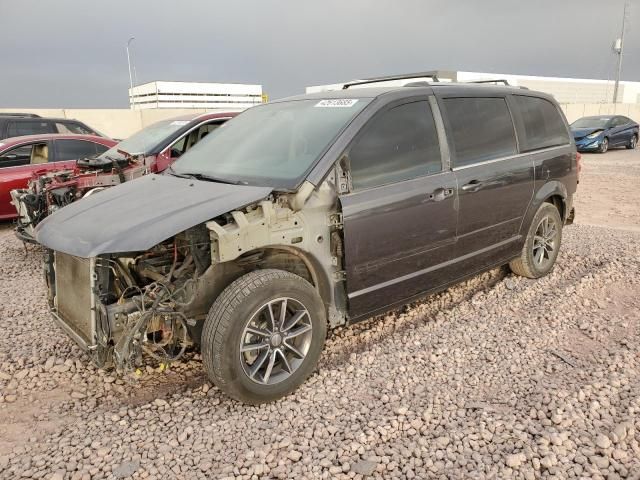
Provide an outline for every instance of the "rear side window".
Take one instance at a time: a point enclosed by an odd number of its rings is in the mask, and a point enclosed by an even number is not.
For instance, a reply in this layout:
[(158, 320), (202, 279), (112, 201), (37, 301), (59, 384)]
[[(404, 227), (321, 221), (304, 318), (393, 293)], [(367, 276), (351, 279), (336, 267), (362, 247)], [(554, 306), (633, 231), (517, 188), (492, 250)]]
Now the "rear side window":
[(59, 161), (80, 159), (94, 156), (107, 150), (103, 147), (99, 151), (97, 147), (102, 147), (102, 146), (88, 141), (76, 140), (72, 140), (56, 140), (56, 160)]
[(75, 134), (94, 135), (95, 133), (82, 124), (75, 122), (59, 121), (61, 122), (56, 122), (56, 127), (59, 133), (71, 134)]
[(354, 190), (369, 188), (410, 179), (442, 171), (441, 158), (436, 129), (429, 103), (425, 101), (418, 101), (397, 106), (378, 114), (368, 123), (349, 151), (349, 158), (352, 182)]
[(54, 133), (53, 125), (49, 122), (45, 121), (35, 121), (29, 120), (27, 121), (17, 121), (9, 123), (7, 135), (9, 137), (13, 137), (26, 135), (39, 134)]
[(529, 151), (542, 148), (564, 145), (570, 142), (569, 136), (565, 125), (556, 106), (551, 102), (545, 99), (519, 95), (514, 95), (513, 98), (516, 106), (521, 115), (524, 128), (524, 137), (521, 141), (521, 147), (522, 151)]
[(497, 158), (517, 154), (514, 128), (510, 113), (504, 98), (466, 98), (447, 98), (443, 100), (444, 105), (451, 130), (451, 137), (453, 141), (454, 159), (454, 167), (460, 167)]

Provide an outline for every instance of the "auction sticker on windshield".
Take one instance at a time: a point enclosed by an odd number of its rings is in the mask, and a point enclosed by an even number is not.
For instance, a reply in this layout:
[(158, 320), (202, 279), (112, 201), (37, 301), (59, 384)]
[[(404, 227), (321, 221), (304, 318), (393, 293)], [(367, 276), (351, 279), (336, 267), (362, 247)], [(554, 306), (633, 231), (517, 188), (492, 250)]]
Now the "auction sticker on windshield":
[(351, 107), (359, 100), (355, 99), (325, 99), (327, 100), (322, 100), (315, 105), (315, 107), (325, 107), (342, 108), (346, 108)]
[(172, 122), (171, 121), (171, 125), (180, 126), (186, 125), (191, 122), (188, 120), (177, 120)]

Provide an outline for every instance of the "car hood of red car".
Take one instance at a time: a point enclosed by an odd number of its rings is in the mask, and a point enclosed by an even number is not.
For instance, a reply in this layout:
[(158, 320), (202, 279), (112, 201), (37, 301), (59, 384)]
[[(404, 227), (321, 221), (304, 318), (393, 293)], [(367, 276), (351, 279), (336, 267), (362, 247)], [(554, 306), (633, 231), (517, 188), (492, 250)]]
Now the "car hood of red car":
[(225, 213), (248, 205), (264, 198), (271, 193), (272, 188), (229, 184), (181, 178), (169, 175), (148, 175), (94, 194), (62, 208), (42, 221), (35, 230), (36, 240), (45, 247), (79, 257), (88, 258), (109, 253), (145, 251), (180, 232)]

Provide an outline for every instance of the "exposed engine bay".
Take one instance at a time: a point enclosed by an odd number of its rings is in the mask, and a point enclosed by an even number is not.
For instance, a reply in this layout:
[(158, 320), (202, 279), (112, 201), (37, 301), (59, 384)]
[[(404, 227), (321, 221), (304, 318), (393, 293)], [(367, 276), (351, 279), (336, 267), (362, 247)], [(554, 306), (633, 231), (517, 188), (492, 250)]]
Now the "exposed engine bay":
[(48, 250), (45, 256), (45, 269), (51, 309), (57, 322), (80, 346), (89, 351), (98, 366), (112, 366), (125, 371), (140, 366), (144, 353), (164, 363), (179, 359), (187, 349), (200, 343), (201, 330), (210, 307), (226, 286), (249, 271), (264, 268), (278, 268), (294, 272), (307, 280), (333, 301), (327, 303), (329, 321), (334, 326), (346, 322), (346, 309), (340, 272), (342, 265), (342, 238), (334, 221), (337, 198), (333, 185), (326, 182), (319, 190), (305, 192), (308, 197), (301, 209), (292, 209), (296, 202), (296, 195), (273, 196), (244, 208), (227, 213), (183, 231), (144, 252), (128, 252), (85, 258)]

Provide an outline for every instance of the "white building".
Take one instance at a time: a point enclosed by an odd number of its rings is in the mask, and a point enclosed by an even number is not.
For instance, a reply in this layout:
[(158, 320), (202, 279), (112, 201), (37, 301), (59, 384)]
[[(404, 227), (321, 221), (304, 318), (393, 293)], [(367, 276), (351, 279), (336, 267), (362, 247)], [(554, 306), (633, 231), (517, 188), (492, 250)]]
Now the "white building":
[(129, 88), (130, 108), (137, 109), (180, 108), (185, 109), (191, 108), (198, 109), (244, 109), (263, 102), (262, 85), (212, 83), (155, 81)]
[[(501, 79), (507, 80), (511, 85), (524, 87), (548, 93), (554, 96), (559, 103), (612, 103), (613, 99), (614, 82), (610, 80), (566, 78), (518, 75), (497, 73), (463, 72), (440, 71), (438, 75), (440, 81), (458, 81), (462, 82), (476, 80)], [(636, 104), (640, 103), (640, 82), (620, 81), (618, 96), (619, 102)], [(383, 82), (351, 87), (356, 88), (386, 86), (401, 86), (407, 83), (419, 81), (419, 78), (406, 80)], [(341, 89), (344, 83), (314, 86), (305, 88), (307, 93), (319, 92), (323, 91)]]

